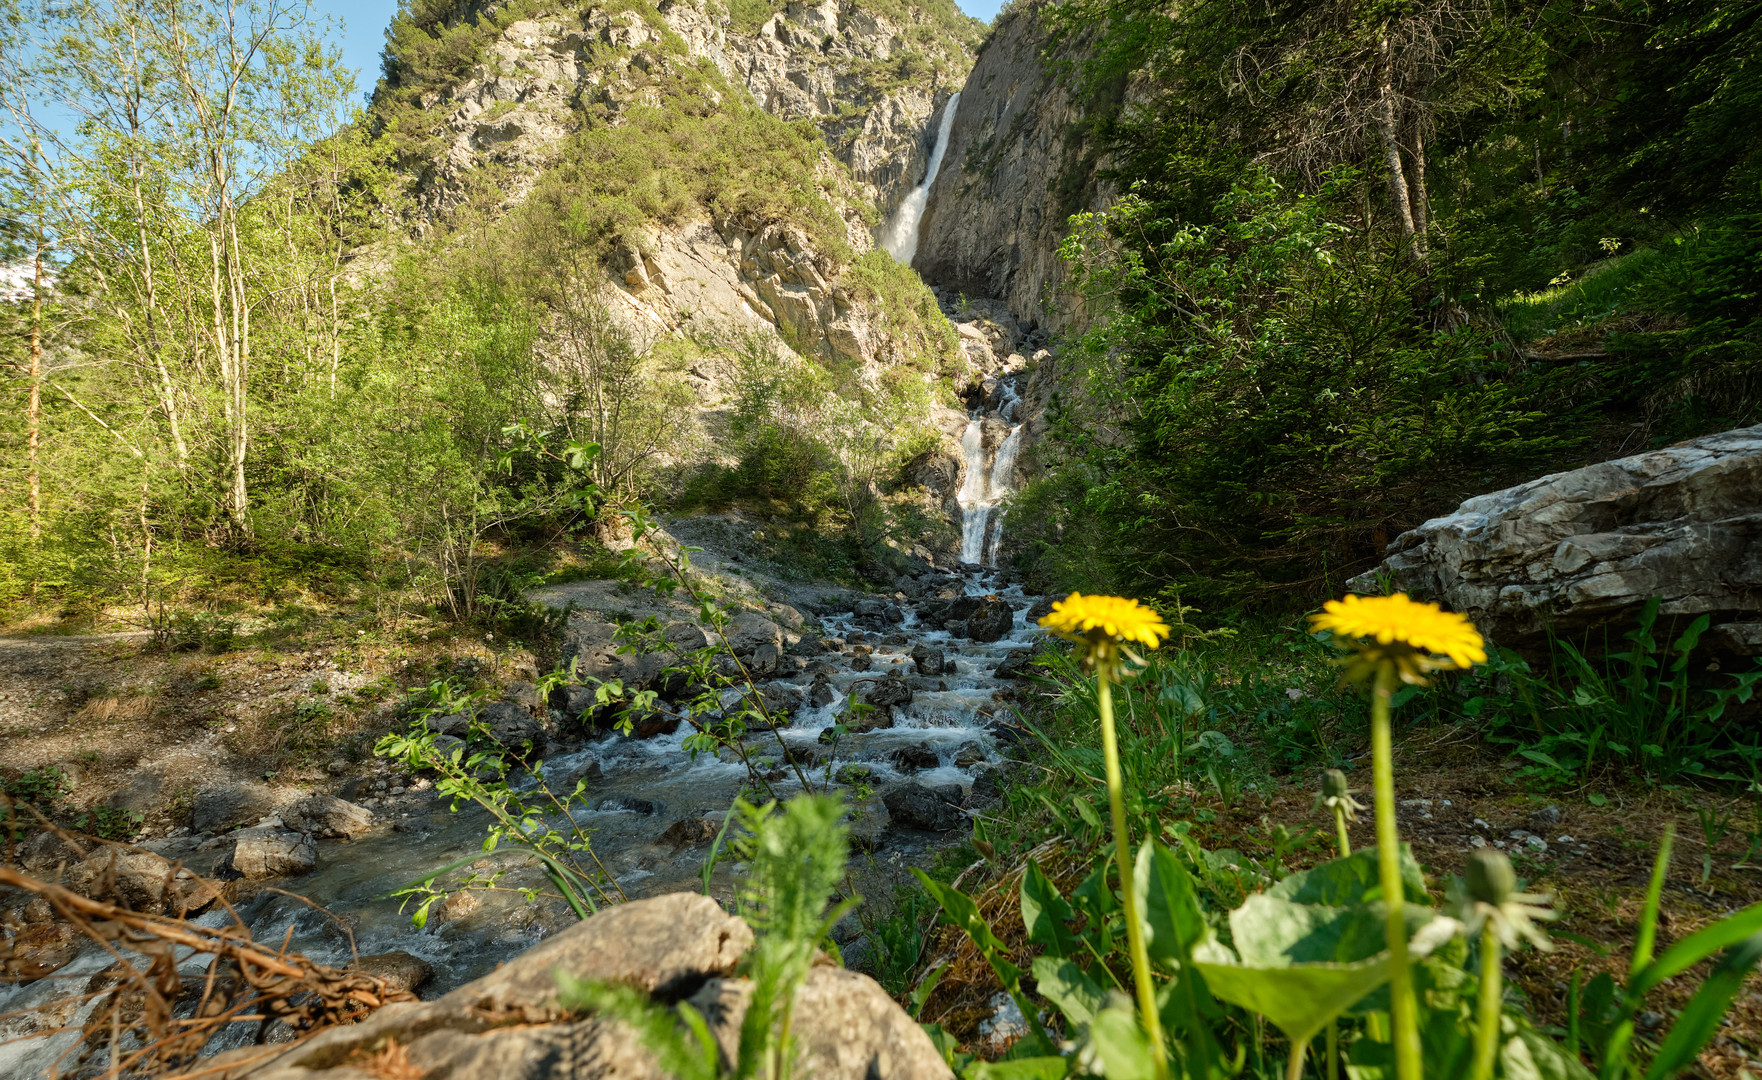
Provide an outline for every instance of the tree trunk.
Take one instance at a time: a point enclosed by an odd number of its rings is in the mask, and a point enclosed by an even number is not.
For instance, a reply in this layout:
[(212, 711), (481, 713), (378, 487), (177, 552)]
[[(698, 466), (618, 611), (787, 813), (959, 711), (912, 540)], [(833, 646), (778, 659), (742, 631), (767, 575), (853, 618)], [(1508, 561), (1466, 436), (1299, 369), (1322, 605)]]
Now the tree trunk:
[(1409, 187), (1403, 163), (1398, 134), (1399, 128), (1393, 81), (1392, 45), (1386, 30), (1379, 43), (1379, 94), (1375, 117), (1382, 143), (1393, 204), (1405, 238), (1415, 259), (1424, 257), (1418, 238)]
[(32, 319), (29, 350), (29, 383), (27, 413), (28, 423), (28, 504), (29, 530), (32, 541), (41, 538), (41, 491), (39, 455), (41, 418), (43, 247), (40, 234), (35, 249), (32, 306)]
[(1409, 151), (1413, 164), (1411, 172), (1411, 190), (1417, 257), (1423, 260), (1429, 253), (1428, 231), (1429, 227), (1429, 196), (1426, 186), (1426, 165), (1424, 135), (1416, 119), (1412, 125)]

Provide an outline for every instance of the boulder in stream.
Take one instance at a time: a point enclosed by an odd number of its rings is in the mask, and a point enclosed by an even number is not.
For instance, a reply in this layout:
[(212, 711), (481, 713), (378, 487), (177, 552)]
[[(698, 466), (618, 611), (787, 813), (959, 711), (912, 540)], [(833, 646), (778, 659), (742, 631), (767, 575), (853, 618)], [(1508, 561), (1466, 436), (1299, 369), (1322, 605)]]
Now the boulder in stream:
[(275, 791), (265, 785), (253, 782), (238, 782), (207, 790), (196, 795), (191, 812), (190, 828), (196, 833), (218, 833), (237, 825), (256, 822), (272, 812), (277, 800)]
[(107, 901), (113, 900), (134, 911), (153, 914), (195, 913), (216, 899), (213, 891), (187, 870), (175, 868), (171, 862), (157, 854), (106, 849), (70, 867), (64, 880), (66, 887), (89, 898)]
[(942, 675), (950, 671), (953, 665), (948, 662), (943, 651), (920, 643), (913, 648), (910, 655), (920, 675), (934, 677)]
[(297, 832), (268, 827), (239, 830), (232, 838), (232, 849), (217, 861), (214, 872), (216, 877), (255, 880), (308, 873), (317, 868), (317, 848), (312, 838)]
[(403, 950), (398, 950), (386, 953), (361, 956), (352, 968), (356, 970), (385, 980), (391, 989), (413, 992), (433, 979), (435, 972), (433, 966), (423, 959)]
[(900, 748), (892, 756), (893, 763), (902, 771), (911, 772), (937, 768), (940, 764), (939, 756), (927, 742), (920, 742)]
[(1008, 603), (996, 597), (987, 597), (966, 621), (966, 636), (977, 642), (986, 643), (996, 642), (1007, 636), (1014, 627), (1015, 612)]
[(953, 830), (964, 824), (966, 818), (961, 808), (963, 793), (960, 785), (944, 785), (933, 788), (912, 782), (899, 785), (883, 794), (883, 802), (887, 809), (891, 823), (898, 827), (941, 832)]
[(374, 823), (374, 816), (369, 810), (343, 799), (322, 795), (313, 795), (301, 800), (282, 812), (282, 820), (290, 829), (319, 838), (351, 839), (370, 831)]

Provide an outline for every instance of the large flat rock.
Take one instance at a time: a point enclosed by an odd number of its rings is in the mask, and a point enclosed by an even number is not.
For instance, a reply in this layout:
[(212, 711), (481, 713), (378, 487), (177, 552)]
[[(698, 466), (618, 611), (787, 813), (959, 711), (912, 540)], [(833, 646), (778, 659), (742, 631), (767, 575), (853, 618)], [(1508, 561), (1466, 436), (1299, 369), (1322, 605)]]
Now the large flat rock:
[(1447, 608), (1467, 614), (1496, 641), (1513, 645), (1538, 636), (1546, 624), (1565, 632), (1621, 621), (1657, 595), (1664, 617), (1711, 616), (1710, 646), (1731, 652), (1762, 655), (1762, 425), (1704, 437), (1667, 448), (1560, 473), (1467, 500), (1454, 513), (1431, 520), (1396, 539), (1379, 569), (1352, 580), (1354, 591), (1377, 592), (1379, 576), (1387, 576), (1396, 590), (1439, 601)]

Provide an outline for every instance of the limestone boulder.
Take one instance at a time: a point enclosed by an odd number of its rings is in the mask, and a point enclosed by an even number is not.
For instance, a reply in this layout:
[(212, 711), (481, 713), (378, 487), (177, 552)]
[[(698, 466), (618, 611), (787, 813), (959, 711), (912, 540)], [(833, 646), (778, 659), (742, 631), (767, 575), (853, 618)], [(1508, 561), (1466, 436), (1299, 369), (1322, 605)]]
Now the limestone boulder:
[(1495, 642), (1519, 645), (1536, 639), (1547, 625), (1570, 633), (1624, 620), (1655, 596), (1662, 597), (1661, 616), (1683, 620), (1707, 613), (1713, 621), (1707, 644), (1736, 654), (1762, 654), (1762, 425), (1697, 439), (1667, 448), (1560, 473), (1467, 500), (1456, 510), (1397, 537), (1380, 567), (1349, 582), (1354, 591), (1375, 592), (1385, 576), (1394, 589), (1441, 602), (1448, 609), (1468, 614)]
[(215, 877), (252, 880), (258, 880), (309, 873), (317, 867), (317, 851), (314, 839), (301, 833), (268, 827), (239, 830), (232, 838), (232, 848), (216, 862)]
[(372, 812), (351, 802), (330, 796), (314, 795), (301, 800), (282, 812), (282, 820), (290, 829), (319, 838), (352, 839), (371, 830), (375, 821)]
[(93, 899), (116, 902), (132, 910), (147, 913), (193, 913), (205, 907), (215, 899), (213, 891), (188, 871), (156, 854), (109, 849), (101, 852), (69, 868), (64, 883), (69, 889)]

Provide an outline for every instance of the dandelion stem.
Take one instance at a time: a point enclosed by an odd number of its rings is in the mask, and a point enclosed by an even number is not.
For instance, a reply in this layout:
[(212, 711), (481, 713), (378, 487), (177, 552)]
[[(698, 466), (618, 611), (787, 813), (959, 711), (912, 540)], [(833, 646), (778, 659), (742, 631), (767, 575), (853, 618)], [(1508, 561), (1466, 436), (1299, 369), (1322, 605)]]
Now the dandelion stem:
[(1481, 974), (1478, 1002), (1475, 1048), (1471, 1080), (1491, 1080), (1498, 1047), (1501, 1019), (1502, 989), (1501, 949), (1490, 918), (1481, 935)]
[(1377, 666), (1372, 702), (1372, 742), (1375, 806), (1380, 882), (1387, 914), (1386, 933), (1390, 957), (1391, 1014), (1397, 1077), (1401, 1080), (1422, 1080), (1422, 1066), (1416, 1002), (1408, 956), (1393, 777), (1390, 702), (1396, 678), (1395, 664), (1385, 661)]
[(1286, 1071), (1286, 1080), (1301, 1080), (1308, 1042), (1293, 1044), (1291, 1049)]
[(1338, 1020), (1329, 1021), (1326, 1031), (1326, 1042), (1327, 1064), (1324, 1080), (1334, 1080), (1338, 1073)]
[(1168, 1080), (1169, 1073), (1160, 1020), (1155, 1004), (1155, 992), (1133, 883), (1133, 870), (1123, 792), (1123, 782), (1113, 714), (1110, 671), (1098, 664), (1097, 688), (1106, 776), (1128, 941), (1136, 993), (1144, 1027), (1149, 1039), (1156, 1080)]
[(1351, 855), (1351, 845), (1347, 828), (1345, 807), (1337, 806), (1333, 809), (1337, 832), (1337, 842), (1340, 856), (1343, 858)]

